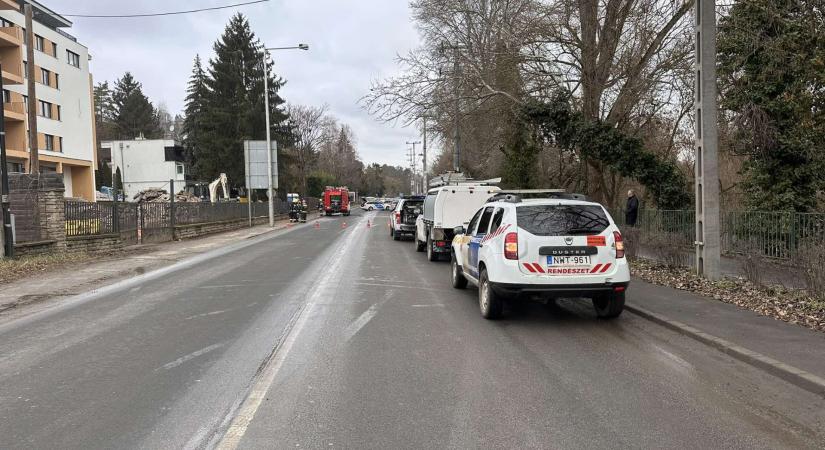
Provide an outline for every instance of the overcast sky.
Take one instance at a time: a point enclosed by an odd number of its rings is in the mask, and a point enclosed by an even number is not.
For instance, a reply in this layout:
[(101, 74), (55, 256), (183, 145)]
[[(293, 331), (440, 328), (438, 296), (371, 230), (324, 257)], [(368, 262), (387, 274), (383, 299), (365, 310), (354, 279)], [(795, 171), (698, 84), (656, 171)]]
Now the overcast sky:
[[(275, 71), (288, 81), (281, 94), (287, 102), (311, 105), (328, 104), (333, 115), (353, 127), (357, 135), (359, 152), (363, 161), (405, 165), (406, 141), (419, 140), (416, 130), (378, 122), (361, 109), (357, 100), (367, 92), (372, 79), (385, 77), (398, 71), (394, 57), (418, 45), (418, 35), (410, 19), (408, 2), (404, 0), (273, 0), (265, 3), (226, 10), (175, 16), (133, 19), (99, 19), (68, 17), (75, 25), (68, 31), (91, 50), (94, 81), (113, 80), (130, 70), (143, 85), (145, 92), (155, 104), (165, 103), (173, 114), (183, 109), (186, 84), (191, 72), (193, 57), (199, 53), (205, 61), (213, 55), (212, 46), (234, 12), (240, 11), (248, 17), (253, 31), (269, 47), (285, 46), (306, 43), (310, 45), (310, 52), (288, 51), (275, 52)], [(105, 0), (42, 0), (43, 4), (60, 14), (125, 14), (174, 11), (238, 3), (242, 0), (141, 0), (128, 2)]]

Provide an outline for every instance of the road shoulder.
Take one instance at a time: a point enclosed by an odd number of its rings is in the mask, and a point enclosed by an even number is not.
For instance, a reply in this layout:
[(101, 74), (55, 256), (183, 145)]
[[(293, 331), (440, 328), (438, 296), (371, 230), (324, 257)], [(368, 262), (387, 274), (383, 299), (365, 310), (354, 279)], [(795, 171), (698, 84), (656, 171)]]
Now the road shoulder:
[(116, 253), (102, 255), (77, 265), (61, 267), (47, 272), (43, 272), (3, 284), (0, 294), (0, 324), (50, 307), (64, 299), (101, 288), (127, 279), (170, 266), (182, 260), (275, 231), (287, 230), (295, 226), (286, 220), (277, 221), (274, 229), (264, 225), (205, 236), (200, 238), (161, 243), (130, 246)]
[(631, 312), (681, 333), (720, 350), (744, 362), (773, 374), (804, 389), (825, 396), (825, 335), (800, 326), (783, 322), (728, 304), (687, 292), (667, 287), (659, 286), (635, 279), (629, 292), (627, 309)]

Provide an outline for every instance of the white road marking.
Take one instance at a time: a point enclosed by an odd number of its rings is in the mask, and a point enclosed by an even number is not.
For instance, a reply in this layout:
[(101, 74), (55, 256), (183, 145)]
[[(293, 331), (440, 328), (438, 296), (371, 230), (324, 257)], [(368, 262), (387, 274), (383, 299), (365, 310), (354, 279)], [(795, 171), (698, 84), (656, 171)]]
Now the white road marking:
[(183, 364), (186, 362), (215, 350), (223, 346), (225, 344), (221, 343), (219, 344), (214, 344), (184, 356), (175, 360), (164, 365), (160, 368), (155, 370), (165, 369), (168, 370), (174, 368)]
[[(285, 330), (285, 336), (279, 340), (280, 344), (274, 350), (273, 355), (258, 379), (254, 383), (248, 395), (241, 405), (220, 442), (216, 448), (220, 450), (233, 450), (237, 448), (283, 364), (316, 305), (324, 298), (328, 289), (336, 289), (343, 272), (341, 267), (345, 256), (353, 246), (355, 233), (351, 232), (347, 239), (331, 257), (327, 273), (339, 275), (325, 277), (311, 289), (307, 296), (307, 303), (296, 312), (294, 317)], [(363, 227), (350, 227), (354, 230), (359, 230)]]
[(438, 307), (445, 307), (445, 305), (443, 304), (414, 304), (410, 307), (419, 308)]
[(369, 308), (347, 327), (344, 333), (345, 337), (345, 341), (348, 341), (364, 327), (376, 314), (380, 305), (378, 304), (374, 304)]
[(184, 319), (185, 320), (190, 320), (190, 319), (203, 317), (221, 314), (226, 312), (230, 310), (216, 310), (218, 311), (214, 311), (206, 313), (190, 316)]

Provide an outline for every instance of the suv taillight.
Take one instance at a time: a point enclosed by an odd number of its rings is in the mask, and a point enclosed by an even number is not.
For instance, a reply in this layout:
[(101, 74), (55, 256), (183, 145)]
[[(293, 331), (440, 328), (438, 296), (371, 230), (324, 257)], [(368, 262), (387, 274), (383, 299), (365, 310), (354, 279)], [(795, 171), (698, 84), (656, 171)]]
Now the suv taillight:
[(614, 230), (614, 238), (616, 254), (616, 258), (624, 258), (625, 254), (625, 249), (624, 245), (623, 238), (620, 232)]
[(511, 260), (518, 260), (518, 234), (514, 232), (506, 234), (504, 242), (504, 255), (506, 259)]
[(401, 224), (401, 216), (400, 212), (395, 212), (395, 216), (396, 222), (397, 224)]

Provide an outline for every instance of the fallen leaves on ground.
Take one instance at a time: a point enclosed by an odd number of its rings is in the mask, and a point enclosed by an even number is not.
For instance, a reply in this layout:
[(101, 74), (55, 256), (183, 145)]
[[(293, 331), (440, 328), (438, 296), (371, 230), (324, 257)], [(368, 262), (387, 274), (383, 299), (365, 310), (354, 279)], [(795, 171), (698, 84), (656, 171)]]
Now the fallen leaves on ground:
[(12, 259), (0, 259), (0, 283), (4, 283), (32, 276), (40, 273), (65, 267), (70, 265), (88, 261), (93, 257), (85, 253), (59, 253), (57, 254), (30, 256)]
[(819, 331), (825, 332), (825, 299), (816, 299), (803, 290), (791, 289), (776, 285), (760, 287), (742, 278), (727, 277), (715, 282), (699, 277), (689, 269), (682, 267), (674, 267), (637, 257), (631, 264), (633, 275), (653, 284), (669, 287), (691, 292), (741, 307), (775, 319), (804, 326)]

